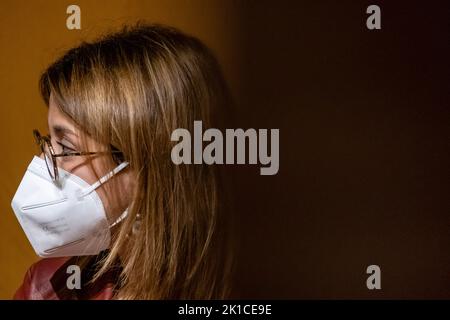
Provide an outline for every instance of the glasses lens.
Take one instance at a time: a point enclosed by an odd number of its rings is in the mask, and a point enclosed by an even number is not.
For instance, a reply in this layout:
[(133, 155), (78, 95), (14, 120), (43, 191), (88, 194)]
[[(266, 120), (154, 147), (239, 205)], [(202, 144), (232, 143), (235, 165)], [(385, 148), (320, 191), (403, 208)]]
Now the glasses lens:
[(45, 141), (43, 144), (43, 150), (44, 156), (48, 171), (52, 179), (52, 180), (56, 180), (55, 173), (55, 169), (52, 156), (50, 151), (48, 141)]

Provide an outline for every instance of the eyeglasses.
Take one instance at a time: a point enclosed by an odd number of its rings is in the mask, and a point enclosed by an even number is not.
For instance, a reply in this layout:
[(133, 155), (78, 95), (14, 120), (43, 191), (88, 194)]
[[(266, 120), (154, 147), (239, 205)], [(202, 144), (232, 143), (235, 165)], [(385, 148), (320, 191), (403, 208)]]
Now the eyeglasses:
[(122, 152), (118, 150), (113, 150), (106, 152), (65, 152), (56, 154), (52, 145), (50, 135), (42, 136), (36, 128), (33, 132), (34, 137), (41, 151), (44, 155), (44, 157), (48, 171), (54, 183), (55, 182), (59, 181), (59, 176), (57, 162), (57, 157), (82, 156), (92, 155), (99, 154), (110, 154), (108, 153), (117, 154), (122, 154)]

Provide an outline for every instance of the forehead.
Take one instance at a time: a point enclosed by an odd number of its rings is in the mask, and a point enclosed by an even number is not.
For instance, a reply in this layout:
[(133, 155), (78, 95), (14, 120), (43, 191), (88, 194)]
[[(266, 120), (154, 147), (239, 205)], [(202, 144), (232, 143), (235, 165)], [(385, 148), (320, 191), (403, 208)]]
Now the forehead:
[(54, 120), (59, 120), (64, 121), (71, 122), (71, 119), (68, 117), (60, 110), (58, 105), (53, 95), (50, 95), (50, 98), (48, 104), (48, 118)]
[(71, 130), (75, 129), (75, 124), (72, 119), (71, 119), (61, 111), (58, 105), (53, 96), (54, 95), (50, 95), (48, 113), (48, 117), (49, 127), (52, 127), (54, 125), (62, 125), (66, 126)]
[(68, 116), (61, 110), (57, 102), (51, 94), (49, 99), (48, 116), (48, 127), (51, 135), (58, 136), (64, 136), (71, 139), (71, 141), (76, 143), (85, 145), (85, 147), (94, 148), (98, 148), (103, 145), (96, 141), (87, 134)]

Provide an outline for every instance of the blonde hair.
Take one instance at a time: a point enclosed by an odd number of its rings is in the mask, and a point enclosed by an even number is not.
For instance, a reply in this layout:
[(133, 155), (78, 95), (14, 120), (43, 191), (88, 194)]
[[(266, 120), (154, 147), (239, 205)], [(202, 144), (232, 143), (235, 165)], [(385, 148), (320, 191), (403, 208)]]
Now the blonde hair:
[[(47, 105), (51, 94), (62, 110), (96, 141), (121, 151), (124, 159), (130, 163), (130, 169), (134, 174), (135, 185), (127, 219), (122, 222), (108, 254), (97, 274), (97, 278), (108, 270), (120, 256), (122, 271), (115, 298), (126, 299), (197, 299), (226, 298), (228, 293), (231, 262), (227, 239), (227, 221), (219, 201), (218, 171), (216, 167), (205, 165), (174, 165), (169, 155), (173, 144), (170, 139), (172, 131), (177, 128), (192, 130), (194, 120), (202, 120), (204, 127), (211, 127), (218, 120), (217, 115), (230, 101), (226, 86), (216, 60), (210, 50), (197, 39), (167, 26), (138, 24), (121, 30), (91, 43), (84, 43), (70, 50), (50, 66), (40, 77), (40, 91)], [(140, 229), (130, 237), (138, 213), (140, 218)]]

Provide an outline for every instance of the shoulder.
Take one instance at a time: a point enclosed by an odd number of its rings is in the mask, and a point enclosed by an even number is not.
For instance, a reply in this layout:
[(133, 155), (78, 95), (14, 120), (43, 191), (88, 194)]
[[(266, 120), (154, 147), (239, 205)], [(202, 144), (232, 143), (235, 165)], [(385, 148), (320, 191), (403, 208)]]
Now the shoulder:
[(67, 262), (69, 258), (65, 257), (59, 258), (50, 258), (42, 259), (32, 265), (26, 273), (22, 284), (16, 292), (13, 299), (28, 300), (55, 299), (58, 299), (50, 280), (58, 269), (59, 269)]
[[(25, 276), (22, 284), (14, 296), (14, 299), (27, 300), (62, 300), (109, 299), (113, 299), (117, 285), (120, 285), (119, 277), (122, 270), (119, 261), (116, 266), (102, 275), (94, 281), (91, 281), (98, 267), (98, 262), (101, 261), (106, 253), (95, 256), (74, 257), (46, 258), (38, 261), (30, 267)], [(83, 273), (83, 276), (79, 273), (79, 287), (68, 287), (68, 280), (72, 278), (74, 264), (79, 267), (79, 272)]]

